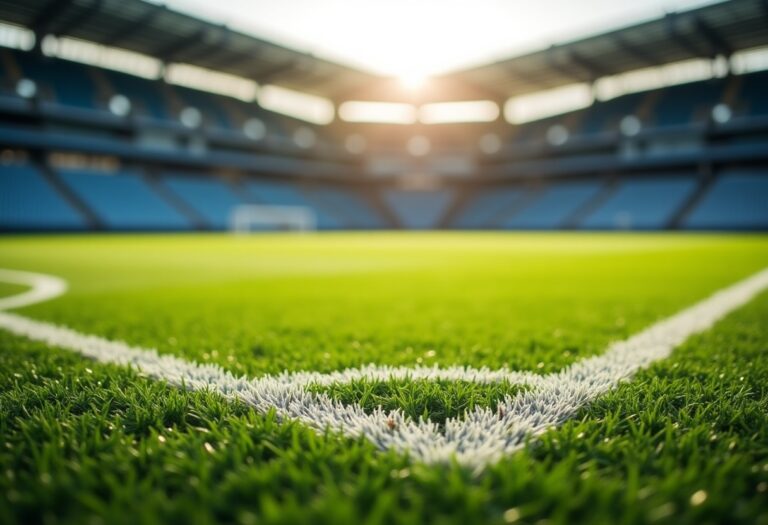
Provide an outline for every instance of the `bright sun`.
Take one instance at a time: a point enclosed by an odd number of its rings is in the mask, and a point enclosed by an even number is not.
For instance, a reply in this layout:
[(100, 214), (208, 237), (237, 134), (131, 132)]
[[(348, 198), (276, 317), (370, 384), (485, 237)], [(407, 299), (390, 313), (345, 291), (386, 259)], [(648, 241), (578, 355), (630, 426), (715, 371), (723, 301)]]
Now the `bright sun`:
[(413, 72), (409, 72), (398, 75), (399, 83), (405, 88), (409, 90), (414, 91), (421, 89), (427, 81), (427, 76), (424, 74)]

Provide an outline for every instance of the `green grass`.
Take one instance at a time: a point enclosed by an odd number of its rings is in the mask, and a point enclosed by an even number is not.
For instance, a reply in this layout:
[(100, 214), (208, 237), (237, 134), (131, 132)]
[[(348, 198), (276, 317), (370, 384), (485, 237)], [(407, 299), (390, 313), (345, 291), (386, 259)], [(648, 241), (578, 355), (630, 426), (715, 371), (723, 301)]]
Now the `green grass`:
[[(452, 523), (517, 521), (524, 523), (768, 523), (768, 298), (765, 294), (706, 333), (692, 339), (672, 355), (582, 411), (579, 417), (479, 474), (455, 466), (431, 467), (413, 464), (399, 454), (378, 452), (368, 441), (316, 434), (297, 423), (281, 423), (211, 394), (178, 391), (121, 368), (99, 364), (0, 332), (0, 523), (236, 522), (241, 523)], [(547, 373), (592, 354), (726, 285), (759, 270), (768, 263), (768, 239), (760, 236), (656, 235), (336, 234), (239, 238), (212, 236), (21, 237), (0, 239), (0, 267), (52, 273), (68, 279), (72, 288), (65, 297), (18, 311), (36, 318), (253, 375), (303, 369), (327, 371), (364, 364), (501, 366)], [(474, 406), (491, 406), (518, 387), (415, 382), (357, 383), (325, 389), (341, 401), (396, 408), (441, 422)], [(13, 287), (1, 287), (0, 296), (14, 293)]]
[(508, 395), (512, 395), (523, 390), (521, 386), (502, 382), (497, 384), (485, 385), (463, 381), (406, 381), (390, 380), (382, 382), (365, 380), (344, 384), (336, 384), (326, 388), (310, 387), (310, 391), (327, 393), (331, 398), (347, 404), (356, 403), (361, 405), (368, 414), (378, 407), (388, 410), (400, 409), (408, 416), (414, 419), (421, 418), (435, 422), (442, 427), (447, 419), (457, 417), (478, 406), (497, 408), (498, 402)]
[(0, 282), (0, 298), (12, 296), (20, 293), (24, 292), (26, 288), (25, 286), (8, 283)]

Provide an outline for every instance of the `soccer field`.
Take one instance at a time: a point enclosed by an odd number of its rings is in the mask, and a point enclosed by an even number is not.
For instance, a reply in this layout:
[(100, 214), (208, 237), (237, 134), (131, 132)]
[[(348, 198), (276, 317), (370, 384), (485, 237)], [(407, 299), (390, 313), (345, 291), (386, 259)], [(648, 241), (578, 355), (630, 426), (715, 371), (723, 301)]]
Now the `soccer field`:
[[(768, 293), (759, 295), (628, 379), (578, 407), (567, 421), (525, 440), (516, 450), (477, 461), (409, 451), (351, 428), (328, 428), (207, 389), (174, 387), (150, 373), (81, 356), (63, 343), (46, 343), (0, 330), (0, 523), (121, 522), (345, 523), (768, 523)], [(0, 267), (64, 278), (69, 287), (62, 296), (12, 311), (19, 316), (200, 364), (213, 364), (249, 380), (291, 372), (317, 372), (301, 386), (310, 399), (326, 396), (381, 421), (380, 435), (403, 434), (396, 443), (408, 443), (409, 423), (421, 420), (441, 437), (453, 422), (485, 407), (503, 419), (506, 401), (536, 390), (539, 381), (589, 358), (768, 267), (768, 236), (573, 234), (396, 233), (330, 234), (309, 235), (43, 236), (0, 238)], [(468, 366), (473, 371), (455, 376), (386, 377), (386, 370), (451, 370)], [(376, 372), (333, 380), (329, 373), (371, 365)], [(0, 283), (0, 298), (24, 292), (19, 284)], [(507, 375), (493, 382), (486, 377), (500, 369)]]

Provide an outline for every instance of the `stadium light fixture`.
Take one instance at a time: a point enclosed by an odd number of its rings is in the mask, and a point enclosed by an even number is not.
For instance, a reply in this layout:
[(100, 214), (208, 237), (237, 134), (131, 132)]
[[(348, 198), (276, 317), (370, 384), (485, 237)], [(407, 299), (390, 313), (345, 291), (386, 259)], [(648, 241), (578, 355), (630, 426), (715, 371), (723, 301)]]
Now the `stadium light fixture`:
[(579, 83), (511, 98), (506, 103), (504, 109), (504, 115), (507, 121), (513, 124), (520, 124), (588, 107), (594, 100), (589, 84)]
[(179, 115), (179, 119), (183, 126), (191, 129), (199, 127), (202, 123), (202, 114), (197, 108), (193, 107), (186, 107), (181, 111)]
[(0, 22), (0, 47), (3, 47), (28, 51), (34, 47), (35, 41), (35, 34), (29, 29), (4, 22)]
[(37, 84), (33, 80), (25, 78), (21, 78), (17, 83), (15, 89), (18, 96), (25, 99), (30, 99), (35, 97), (37, 93)]
[(110, 98), (108, 106), (111, 113), (119, 117), (124, 117), (128, 115), (131, 111), (131, 104), (130, 100), (125, 96), (121, 94), (116, 94)]
[(170, 83), (191, 88), (233, 97), (246, 101), (253, 101), (258, 91), (256, 82), (248, 79), (188, 64), (175, 63), (167, 66), (165, 73), (165, 80)]
[(243, 128), (243, 133), (250, 139), (256, 141), (262, 140), (266, 136), (267, 132), (266, 126), (262, 120), (257, 118), (250, 118), (244, 123)]
[(633, 137), (639, 134), (642, 128), (642, 124), (639, 118), (634, 115), (626, 115), (620, 120), (619, 127), (620, 131), (624, 136), (629, 137)]
[(348, 122), (386, 123), (393, 124), (412, 124), (416, 122), (416, 109), (412, 104), (399, 103), (356, 101), (346, 101), (339, 108), (339, 116), (344, 120)]
[(264, 85), (258, 90), (258, 104), (264, 108), (315, 124), (324, 125), (333, 121), (335, 112), (333, 103), (329, 100), (321, 97), (272, 85)]
[(476, 100), (470, 101), (435, 103), (425, 104), (419, 108), (419, 121), (425, 124), (460, 123), (465, 122), (492, 122), (498, 118), (500, 111), (498, 106), (495, 102), (488, 100)]
[(731, 107), (724, 103), (719, 103), (714, 106), (711, 111), (711, 117), (714, 122), (718, 124), (724, 124), (730, 121), (732, 117), (732, 112)]

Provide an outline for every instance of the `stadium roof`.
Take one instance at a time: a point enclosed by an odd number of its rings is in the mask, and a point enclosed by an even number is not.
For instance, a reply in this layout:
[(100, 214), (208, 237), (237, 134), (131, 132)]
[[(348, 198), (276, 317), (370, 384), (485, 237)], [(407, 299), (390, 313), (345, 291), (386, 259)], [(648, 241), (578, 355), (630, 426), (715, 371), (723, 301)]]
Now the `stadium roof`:
[(5, 0), (0, 0), (0, 19), (30, 28), (37, 34), (53, 34), (59, 36), (67, 36), (137, 52), (169, 62), (187, 63), (251, 79), (263, 84), (269, 83), (331, 98), (377, 80), (375, 75), (268, 42), (258, 38), (172, 10), (163, 5), (148, 3), (140, 0)]
[(590, 82), (599, 78), (695, 58), (713, 58), (719, 55), (728, 56), (739, 50), (768, 45), (768, 3), (764, 0), (731, 0), (679, 13), (670, 13), (661, 18), (586, 38), (554, 46), (535, 52), (442, 76), (440, 80), (473, 85), (486, 90), (493, 90), (502, 98), (558, 87), (577, 82)]
[(690, 59), (728, 55), (740, 50), (768, 45), (768, 2), (764, 0), (730, 0), (679, 13), (671, 13), (661, 18), (497, 62), (432, 78), (428, 91), (415, 95), (397, 88), (396, 80), (365, 72), (271, 43), (258, 38), (141, 0), (0, 0), (0, 19), (28, 27), (37, 33), (72, 37), (142, 53), (169, 62), (182, 62), (326, 97), (338, 102), (351, 99), (413, 102), (415, 97), (430, 101), (488, 98), (501, 100), (509, 97), (636, 70)]

